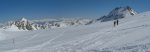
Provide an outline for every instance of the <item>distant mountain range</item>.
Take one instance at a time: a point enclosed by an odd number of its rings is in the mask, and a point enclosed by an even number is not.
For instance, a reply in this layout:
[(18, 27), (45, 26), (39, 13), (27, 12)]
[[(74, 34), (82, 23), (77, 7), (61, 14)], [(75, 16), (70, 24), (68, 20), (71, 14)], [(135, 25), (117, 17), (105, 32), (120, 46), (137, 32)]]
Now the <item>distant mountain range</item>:
[(41, 29), (56, 28), (65, 27), (69, 26), (80, 25), (88, 25), (96, 22), (97, 21), (106, 22), (104, 21), (109, 21), (113, 20), (120, 19), (124, 18), (128, 16), (132, 16), (137, 14), (137, 12), (130, 7), (128, 6), (124, 6), (126, 7), (117, 7), (111, 11), (108, 15), (103, 16), (98, 19), (93, 19), (95, 20), (91, 19), (58, 19), (60, 20), (56, 19), (52, 19), (40, 20), (29, 20), (25, 18), (20, 19), (22, 20), (8, 22), (7, 25), (1, 25), (0, 24), (1, 28), (3, 26), (3, 29), (8, 29), (13, 30), (11, 29), (15, 30), (13, 29), (18, 30), (37, 30)]
[(54, 20), (51, 20), (47, 21), (49, 20), (44, 21), (38, 20), (40, 21), (36, 20), (36, 22), (34, 19), (34, 21), (26, 19), (27, 18), (22, 18), (21, 20), (8, 22), (8, 24), (2, 28), (5, 29), (12, 29), (13, 27), (13, 31), (15, 27), (16, 29), (16, 26), (18, 30), (37, 30), (42, 29), (55, 28), (65, 27), (69, 26), (78, 25), (86, 25), (96, 22), (94, 20), (90, 19), (72, 19), (64, 20), (66, 19), (59, 20), (61, 19), (57, 20), (58, 19)]

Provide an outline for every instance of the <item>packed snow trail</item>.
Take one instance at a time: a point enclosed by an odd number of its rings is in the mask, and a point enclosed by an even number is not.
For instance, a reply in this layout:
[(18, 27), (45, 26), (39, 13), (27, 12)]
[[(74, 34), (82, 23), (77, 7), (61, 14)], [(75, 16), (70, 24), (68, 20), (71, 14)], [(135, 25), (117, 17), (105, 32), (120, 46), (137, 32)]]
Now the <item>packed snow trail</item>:
[(0, 52), (108, 52), (133, 52), (150, 51), (150, 37), (149, 33), (150, 27), (149, 19), (150, 21), (149, 15), (150, 17), (150, 12), (146, 12), (133, 16), (118, 20), (120, 21), (118, 26), (114, 27), (113, 26), (113, 21), (103, 22), (97, 22), (93, 24), (89, 25), (73, 26), (68, 27), (64, 28), (60, 28), (44, 30), (28, 31), (16, 31), (0, 30)]

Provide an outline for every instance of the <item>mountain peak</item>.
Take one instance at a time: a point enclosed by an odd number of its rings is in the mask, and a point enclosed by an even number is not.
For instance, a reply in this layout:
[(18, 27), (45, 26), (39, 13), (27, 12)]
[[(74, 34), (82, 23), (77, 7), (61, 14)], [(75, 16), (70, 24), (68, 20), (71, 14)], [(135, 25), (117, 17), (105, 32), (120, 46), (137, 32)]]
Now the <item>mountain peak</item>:
[(130, 6), (127, 6), (123, 7), (117, 7), (112, 10), (109, 14), (104, 17), (101, 17), (102, 22), (103, 21), (107, 21), (119, 19), (129, 16), (132, 16), (137, 14), (137, 12), (133, 10)]
[(129, 6), (124, 6), (126, 7), (117, 7), (111, 11), (108, 15), (112, 16), (117, 15), (123, 15), (125, 16), (130, 15), (134, 15), (138, 13), (136, 12)]
[(27, 22), (28, 20), (27, 19), (23, 17), (21, 20), (22, 21)]

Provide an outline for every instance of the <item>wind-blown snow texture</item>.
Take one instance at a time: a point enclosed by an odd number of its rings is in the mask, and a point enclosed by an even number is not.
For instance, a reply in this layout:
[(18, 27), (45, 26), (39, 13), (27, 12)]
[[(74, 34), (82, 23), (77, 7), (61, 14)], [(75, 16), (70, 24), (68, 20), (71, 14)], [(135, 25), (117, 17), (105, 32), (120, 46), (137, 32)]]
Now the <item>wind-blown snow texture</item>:
[(115, 27), (113, 27), (113, 21), (103, 22), (97, 22), (90, 25), (72, 26), (65, 28), (60, 28), (43, 30), (29, 31), (10, 31), (0, 30), (0, 52), (146, 52), (150, 51), (150, 22), (150, 12), (146, 12), (144, 13), (138, 14), (134, 16), (131, 16), (127, 18), (120, 19), (119, 22), (119, 26)]

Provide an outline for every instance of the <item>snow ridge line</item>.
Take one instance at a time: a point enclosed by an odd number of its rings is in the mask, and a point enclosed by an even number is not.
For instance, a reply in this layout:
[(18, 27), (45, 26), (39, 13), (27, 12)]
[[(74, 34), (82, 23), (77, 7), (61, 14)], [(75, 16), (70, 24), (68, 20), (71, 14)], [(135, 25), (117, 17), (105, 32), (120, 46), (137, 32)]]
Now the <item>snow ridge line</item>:
[[(150, 26), (150, 24), (144, 24), (146, 25), (141, 25), (132, 27), (120, 29), (118, 29), (118, 31), (131, 29), (135, 28), (146, 27)], [(110, 30), (108, 31), (106, 32), (113, 32)]]
[(131, 29), (135, 28), (146, 27), (150, 26), (150, 24), (145, 24), (147, 25), (143, 25), (131, 27), (127, 28), (121, 29), (118, 31), (123, 30)]

